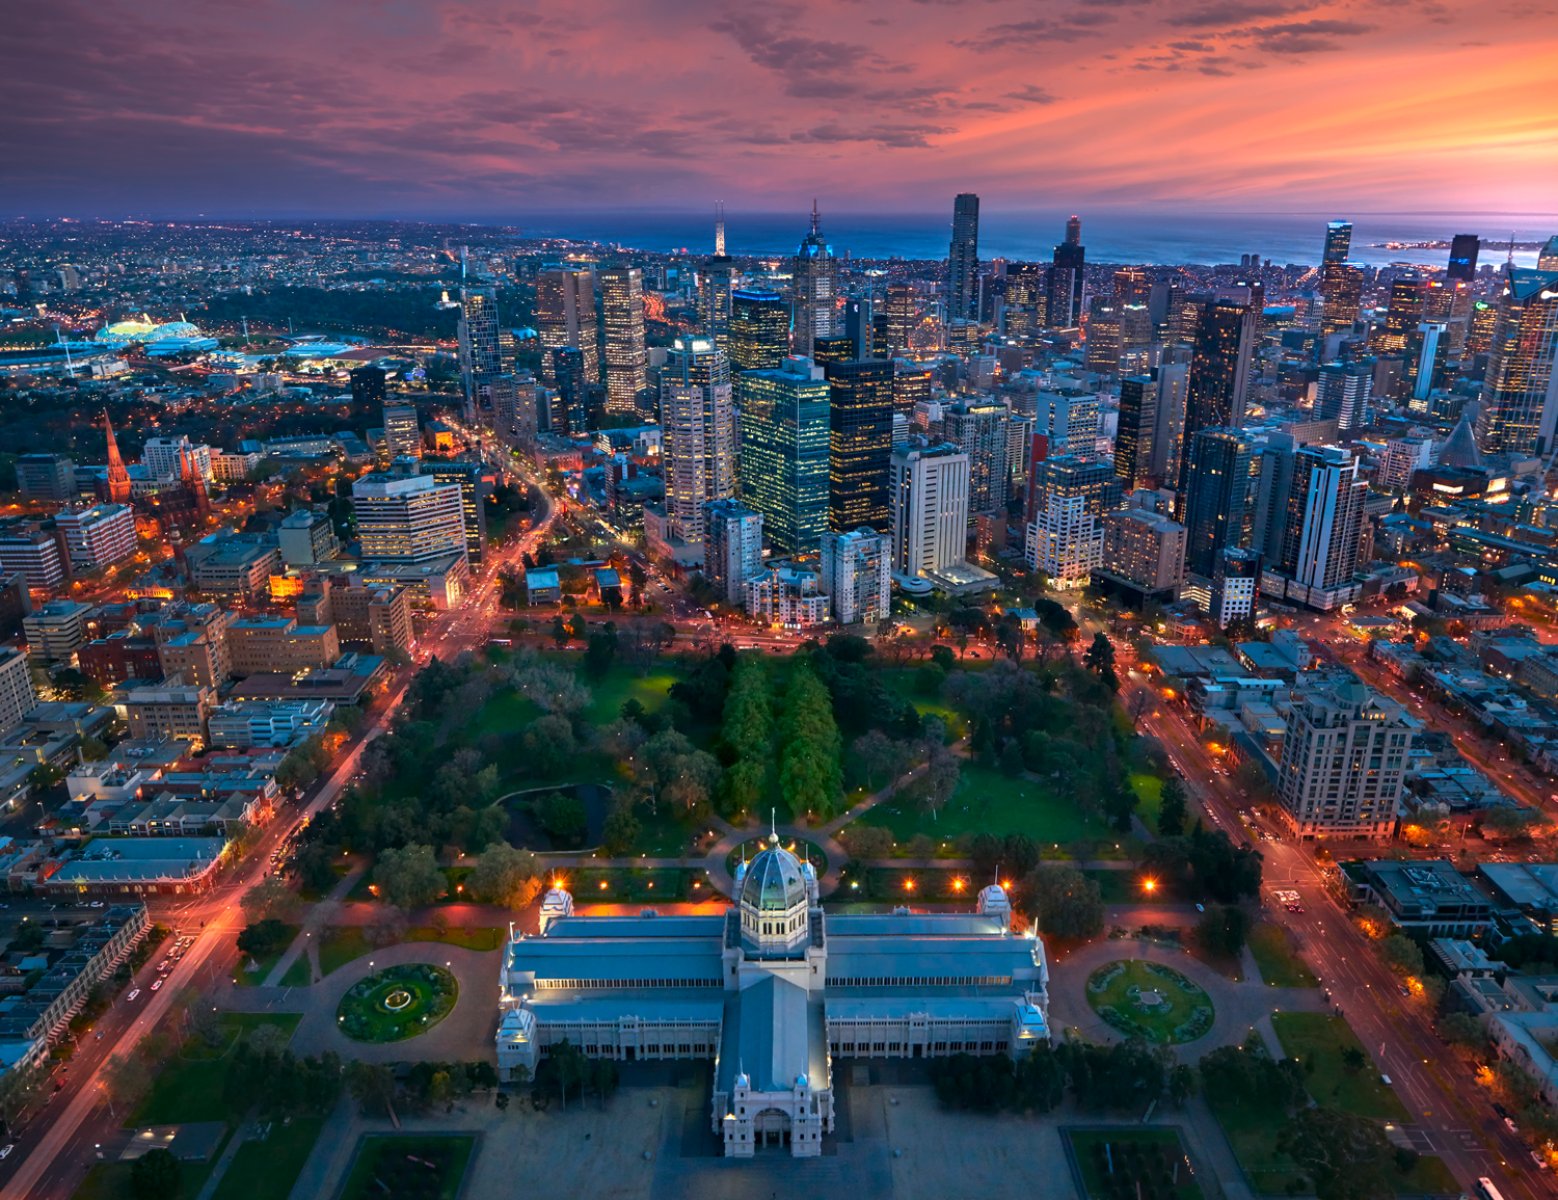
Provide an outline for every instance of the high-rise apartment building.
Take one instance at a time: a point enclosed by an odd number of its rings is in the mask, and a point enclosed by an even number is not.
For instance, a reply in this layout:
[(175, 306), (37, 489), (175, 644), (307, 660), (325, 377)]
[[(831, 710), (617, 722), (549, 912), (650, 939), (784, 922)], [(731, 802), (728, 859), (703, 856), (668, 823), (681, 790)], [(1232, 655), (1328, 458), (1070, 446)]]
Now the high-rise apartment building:
[(594, 383), (600, 379), (599, 330), (595, 301), (593, 271), (586, 266), (559, 265), (543, 269), (537, 274), (536, 295), (536, 320), (543, 356), (543, 372), (547, 382), (553, 382), (553, 376), (547, 374), (553, 367), (552, 351), (559, 347), (577, 347), (582, 354), (586, 384)]
[(789, 335), (790, 315), (782, 295), (773, 291), (751, 288), (740, 288), (732, 291), (728, 355), (732, 369), (738, 371), (777, 370), (789, 353)]
[(387, 381), (389, 375), (384, 369), (371, 364), (352, 369), (349, 373), (350, 388), (353, 403), (366, 408), (381, 408), (388, 403)]
[(736, 377), (735, 392), (740, 414), (739, 458), (741, 494), (744, 505), (763, 514), (765, 531), (774, 553), (785, 555), (815, 554), (828, 527), (830, 483), (831, 389), (822, 369), (805, 358), (786, 358), (777, 369), (750, 369)]
[(1384, 326), (1375, 337), (1374, 344), (1379, 352), (1389, 354), (1405, 353), (1410, 336), (1424, 316), (1428, 292), (1427, 279), (1414, 273), (1407, 273), (1400, 276), (1392, 283)]
[(1095, 582), (1102, 582), (1106, 589), (1125, 593), (1134, 601), (1173, 601), (1184, 578), (1186, 543), (1186, 528), (1165, 515), (1145, 509), (1127, 508), (1105, 513), (1102, 519), (1103, 545), (1101, 564), (1094, 572)]
[(1484, 451), (1522, 455), (1550, 453), (1555, 447), (1555, 425), (1558, 421), (1558, 371), (1554, 368), (1558, 349), (1558, 271), (1508, 267), (1491, 344), (1489, 363), (1483, 387), (1479, 434)]
[(895, 447), (891, 456), (890, 491), (892, 514), (892, 572), (902, 577), (922, 577), (938, 573), (965, 561), (969, 522), (970, 455), (951, 443), (930, 446), (921, 439)]
[(29, 589), (46, 590), (59, 586), (66, 576), (66, 563), (58, 540), (51, 532), (32, 525), (15, 524), (8, 526), (0, 525), (0, 578), (20, 574)]
[(136, 529), (133, 511), (126, 505), (108, 503), (95, 505), (89, 508), (65, 510), (57, 514), (55, 521), (73, 570), (88, 570), (108, 566), (132, 557), (136, 549)]
[(736, 437), (733, 399), (728, 360), (706, 337), (676, 337), (661, 371), (661, 416), (666, 510), (672, 534), (690, 544), (703, 544), (706, 506), (709, 502), (731, 498), (736, 492)]
[(1183, 346), (1165, 347), (1162, 359), (1151, 375), (1156, 386), (1156, 410), (1150, 460), (1150, 475), (1161, 483), (1171, 484), (1178, 479), (1183, 452), (1183, 439), (1188, 397), (1191, 351)]
[(627, 417), (648, 415), (641, 411), (642, 398), (647, 388), (647, 358), (642, 273), (638, 267), (623, 266), (604, 270), (601, 274), (606, 396), (605, 411), (610, 415)]
[(26, 656), (14, 647), (0, 646), (0, 731), (8, 730), (17, 723), (36, 706), (36, 696), (32, 685), (30, 667)]
[(467, 537), (460, 486), (440, 483), (430, 475), (406, 476), (368, 473), (352, 484), (352, 502), (363, 561), (418, 563), (450, 555), (466, 558)]
[(1368, 482), (1359, 476), (1357, 460), (1344, 448), (1333, 446), (1302, 446), (1294, 453), (1291, 479), (1287, 491), (1278, 551), (1261, 579), (1263, 593), (1324, 611), (1351, 600), (1358, 590), (1353, 578), (1357, 570)]
[(1049, 279), (1051, 268), (1043, 263), (1018, 262), (1007, 264), (1005, 276), (1006, 288), (1003, 309), (1004, 333), (1008, 340), (1021, 346), (1030, 346), (1038, 342), (1047, 326)]
[(496, 294), (495, 288), (476, 285), (467, 285), (460, 288), (460, 315), (457, 332), (466, 413), (467, 419), (475, 420), (481, 408), (483, 389), (488, 380), (504, 375)]
[(835, 306), (838, 295), (837, 266), (832, 249), (821, 232), (819, 212), (814, 202), (809, 232), (800, 244), (792, 264), (792, 347), (795, 354), (809, 358), (813, 355), (816, 339), (833, 337), (835, 330)]
[(452, 485), (460, 488), (462, 521), (465, 532), (467, 558), (473, 566), (483, 563), (487, 536), (486, 500), (488, 495), (487, 468), (478, 460), (454, 459), (428, 459), (420, 463), (420, 474), (430, 476), (440, 485)]
[(1278, 770), (1277, 792), (1284, 814), (1295, 834), (1304, 841), (1330, 837), (1384, 841), (1393, 836), (1416, 724), (1399, 705), (1355, 680), (1299, 694), (1291, 707)]
[(407, 457), (420, 458), (422, 454), (422, 441), (417, 411), (414, 405), (383, 405), (382, 414), (385, 445), (390, 458)]
[(1314, 414), (1316, 420), (1335, 420), (1340, 433), (1364, 427), (1369, 421), (1373, 379), (1372, 364), (1351, 362), (1324, 363), (1319, 369)]
[(718, 220), (715, 254), (704, 262), (698, 273), (698, 311), (703, 334), (720, 349), (728, 354), (733, 295), (738, 277), (735, 260), (726, 254), (724, 246), (723, 217)]
[(1224, 549), (1248, 545), (1251, 530), (1252, 444), (1240, 429), (1214, 427), (1198, 431), (1190, 440), (1187, 454), (1186, 487), (1182, 508), (1186, 539), (1185, 565), (1187, 572), (1210, 579)]
[(708, 503), (705, 516), (704, 577), (724, 602), (739, 609), (745, 607), (747, 582), (762, 573), (763, 513), (750, 509), (732, 498)]
[(1050, 455), (1070, 454), (1090, 457), (1095, 451), (1099, 425), (1099, 408), (1097, 394), (1078, 387), (1058, 385), (1054, 389), (1041, 390), (1034, 395), (1034, 433), (1046, 438)]
[(1003, 510), (1007, 501), (1009, 470), (1007, 462), (1009, 410), (1006, 405), (989, 400), (953, 405), (946, 410), (943, 421), (945, 436), (969, 456), (969, 481), (968, 502), (972, 512), (981, 513)]
[(845, 531), (830, 531), (824, 535), (821, 546), (819, 584), (821, 591), (828, 596), (833, 618), (843, 625), (876, 623), (890, 615), (891, 584), (890, 579), (891, 537), (869, 527)]
[(883, 359), (830, 364), (825, 371), (831, 388), (830, 413), (829, 528), (840, 533), (866, 527), (885, 533), (890, 527), (887, 491), (893, 432), (893, 362)]
[(1320, 285), (1322, 298), (1320, 330), (1322, 338), (1350, 331), (1359, 317), (1363, 287), (1363, 270), (1355, 264), (1344, 262), (1327, 262), (1322, 265)]
[(1028, 527), (1025, 546), (1028, 566), (1044, 572), (1052, 586), (1063, 588), (1084, 587), (1093, 571), (1102, 565), (1103, 541), (1102, 517), (1122, 504), (1123, 491), (1110, 463), (1068, 455), (1049, 458), (1033, 467), (1030, 485), (1035, 494), (1034, 518)]
[(949, 318), (978, 319), (978, 293), (979, 272), (978, 247), (979, 196), (969, 193), (956, 195), (953, 211), (952, 228), (947, 270), (947, 313)]
[(887, 284), (884, 306), (884, 316), (885, 348), (889, 355), (902, 355), (912, 352), (913, 336), (918, 324), (919, 308), (914, 286), (906, 281)]

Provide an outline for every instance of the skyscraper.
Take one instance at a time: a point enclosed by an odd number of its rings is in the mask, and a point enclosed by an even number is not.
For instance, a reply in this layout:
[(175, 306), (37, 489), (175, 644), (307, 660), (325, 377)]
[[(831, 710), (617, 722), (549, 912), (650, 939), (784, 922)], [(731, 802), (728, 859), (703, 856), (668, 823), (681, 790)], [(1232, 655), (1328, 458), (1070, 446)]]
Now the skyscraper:
[(740, 412), (740, 484), (743, 503), (764, 515), (764, 525), (771, 548), (779, 555), (815, 554), (828, 527), (830, 446), (830, 387), (821, 369), (805, 358), (786, 358), (777, 369), (748, 370), (735, 378), (735, 392)]
[(1558, 371), (1554, 368), (1558, 349), (1558, 271), (1508, 267), (1490, 348), (1490, 358), (1483, 388), (1483, 407), (1479, 431), (1483, 450), (1495, 453), (1527, 454), (1552, 452), (1555, 445), (1554, 431), (1558, 418)]
[(874, 316), (873, 301), (870, 295), (848, 297), (843, 305), (842, 335), (856, 348), (856, 358), (873, 358), (874, 342)]
[(1191, 352), (1182, 346), (1165, 347), (1162, 360), (1152, 373), (1156, 388), (1156, 409), (1149, 472), (1153, 478), (1163, 483), (1171, 484), (1178, 479), (1183, 450), (1183, 438), (1186, 410)]
[(795, 354), (808, 357), (812, 356), (815, 339), (831, 337), (834, 332), (834, 309), (838, 291), (837, 268), (832, 249), (821, 233), (819, 212), (814, 201), (809, 232), (801, 242), (792, 264), (792, 347)]
[(1354, 264), (1326, 262), (1322, 267), (1321, 282), (1322, 302), (1320, 328), (1323, 337), (1350, 331), (1359, 317), (1364, 276), (1361, 268)]
[(468, 420), (475, 420), (480, 406), (483, 386), (486, 380), (503, 374), (495, 288), (470, 285), (461, 287), (460, 316), (458, 327), (458, 338), (466, 416)]
[(1320, 366), (1313, 416), (1318, 420), (1337, 420), (1339, 432), (1347, 432), (1363, 427), (1368, 423), (1374, 369), (1369, 364), (1352, 362), (1331, 362)]
[(825, 372), (831, 387), (829, 497), (829, 528), (841, 532), (867, 527), (885, 533), (890, 527), (887, 491), (893, 427), (893, 363), (885, 358), (828, 365)]
[(460, 491), (462, 520), (465, 532), (467, 559), (475, 566), (484, 561), (487, 533), (486, 501), (488, 493), (487, 469), (481, 461), (473, 459), (434, 459), (422, 461), (418, 469), (420, 475), (431, 476), (439, 485), (459, 487)]
[(990, 400), (953, 405), (944, 414), (944, 427), (946, 438), (961, 448), (969, 457), (968, 505), (972, 512), (981, 513), (996, 511), (1005, 508), (1008, 488), (1007, 429), (1010, 412), (1006, 405)]
[(536, 321), (543, 354), (543, 376), (551, 383), (552, 349), (564, 346), (575, 346), (582, 354), (586, 384), (600, 380), (599, 337), (592, 272), (588, 267), (560, 265), (545, 268), (537, 274)]
[(965, 561), (969, 522), (969, 456), (950, 443), (931, 446), (920, 440), (895, 447), (891, 455), (890, 484), (892, 535), (892, 571), (899, 576), (920, 577), (937, 573)]
[(1183, 507), (1186, 536), (1185, 566), (1188, 572), (1210, 579), (1225, 548), (1246, 546), (1250, 534), (1252, 445), (1239, 429), (1213, 427), (1197, 431), (1187, 444), (1187, 489)]
[(905, 282), (887, 284), (884, 308), (885, 316), (885, 348), (890, 355), (906, 354), (912, 350), (912, 338), (918, 320), (918, 304), (913, 285)]
[(726, 253), (723, 208), (721, 204), (717, 211), (714, 254), (704, 262), (698, 276), (699, 298), (699, 316), (703, 332), (719, 349), (728, 353), (732, 307), (732, 295), (735, 288), (737, 269), (735, 260)]
[(1052, 328), (1070, 328), (1079, 324), (1083, 310), (1085, 250), (1080, 240), (1080, 217), (1072, 216), (1067, 220), (1065, 241), (1054, 248), (1053, 261), (1048, 276), (1047, 299), (1047, 325)]
[(553, 433), (582, 434), (588, 430), (588, 393), (584, 355), (578, 346), (558, 346), (550, 351), (549, 358), (551, 369), (550, 373), (556, 384), (557, 392), (550, 428)]
[(1114, 459), (1115, 472), (1127, 492), (1146, 486), (1151, 478), (1152, 447), (1157, 433), (1157, 384), (1150, 376), (1140, 375), (1122, 378)]
[(369, 364), (351, 370), (349, 374), (351, 393), (353, 403), (367, 407), (383, 406), (387, 400), (387, 372), (376, 366)]
[(1443, 384), (1449, 361), (1450, 333), (1449, 326), (1441, 322), (1421, 322), (1408, 343), (1408, 383), (1410, 391), (1409, 410), (1425, 412), (1429, 409), (1427, 402), (1432, 391)]
[(1323, 249), (1322, 264), (1331, 263), (1341, 263), (1347, 261), (1350, 250), (1350, 244), (1353, 231), (1352, 222), (1336, 220), (1328, 223)]
[(1480, 246), (1479, 236), (1472, 234), (1457, 234), (1452, 239), (1445, 279), (1453, 281), (1471, 282), (1475, 280)]
[(1041, 263), (1029, 262), (1007, 263), (1005, 278), (1006, 287), (1003, 314), (1005, 335), (1011, 341), (1023, 346), (1035, 344), (1047, 326), (1049, 277), (1051, 268)]
[(689, 543), (703, 543), (707, 503), (733, 497), (736, 489), (735, 428), (729, 365), (724, 355), (706, 337), (676, 337), (661, 371), (661, 421), (664, 443), (665, 505), (672, 533)]
[(706, 537), (705, 544), (704, 575), (723, 601), (738, 608), (745, 608), (746, 582), (762, 572), (762, 549), (763, 513), (748, 508), (732, 498), (708, 503), (705, 516)]
[[(1256, 317), (1249, 305), (1218, 299), (1207, 299), (1201, 304), (1187, 381), (1186, 406), (1182, 437), (1186, 448), (1198, 430), (1215, 427), (1237, 427), (1243, 423), (1256, 331)], [(1188, 474), (1188, 453), (1180, 469), (1178, 492), (1184, 492)]]
[(422, 444), (417, 411), (414, 405), (406, 404), (386, 405), (382, 409), (383, 428), (386, 447), (390, 458), (403, 457), (421, 458)]
[(642, 280), (640, 268), (624, 266), (605, 270), (601, 273), (606, 393), (605, 411), (614, 416), (648, 415), (640, 412), (641, 397), (647, 386), (646, 369), (647, 359)]
[(1034, 464), (1030, 485), (1036, 497), (1033, 521), (1028, 525), (1025, 548), (1028, 565), (1047, 574), (1051, 586), (1066, 588), (1086, 586), (1092, 571), (1102, 566), (1104, 514), (1120, 506), (1123, 492), (1110, 464), (1067, 454)]
[(1551, 236), (1539, 252), (1536, 269), (1542, 271), (1558, 271), (1558, 235)]
[(732, 292), (728, 355), (732, 369), (739, 371), (777, 370), (788, 354), (790, 316), (783, 297), (778, 292), (756, 289), (738, 289)]
[(891, 590), (890, 575), (891, 541), (889, 536), (868, 527), (845, 531), (831, 531), (823, 535), (820, 557), (820, 588), (828, 597), (833, 616), (841, 624), (873, 624), (889, 615)]
[(1357, 569), (1368, 483), (1359, 476), (1357, 461), (1346, 450), (1336, 446), (1302, 446), (1294, 453), (1292, 475), (1287, 494), (1279, 553), (1264, 576), (1262, 590), (1272, 596), (1323, 610), (1333, 609), (1351, 598), (1357, 588), (1351, 581)]
[(1405, 351), (1410, 336), (1424, 316), (1427, 296), (1427, 280), (1414, 273), (1407, 273), (1397, 278), (1392, 284), (1384, 327), (1375, 338), (1375, 346), (1382, 353), (1401, 353)]
[(947, 271), (947, 313), (949, 318), (978, 319), (978, 241), (979, 197), (968, 192), (955, 196)]
[(461, 490), (457, 483), (442, 484), (429, 475), (414, 476), (367, 474), (352, 484), (352, 503), (364, 561), (419, 563), (449, 555), (467, 556), (467, 537)]

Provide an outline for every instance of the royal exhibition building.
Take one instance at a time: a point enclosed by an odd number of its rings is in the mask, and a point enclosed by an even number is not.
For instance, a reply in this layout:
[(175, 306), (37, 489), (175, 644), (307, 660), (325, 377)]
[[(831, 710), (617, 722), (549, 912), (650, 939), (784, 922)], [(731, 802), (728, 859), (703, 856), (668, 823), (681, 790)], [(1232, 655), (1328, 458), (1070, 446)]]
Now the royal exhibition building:
[(961, 1053), (1022, 1055), (1048, 1037), (1048, 968), (1041, 939), (1013, 930), (1007, 894), (995, 883), (980, 892), (976, 913), (823, 914), (815, 872), (772, 837), (764, 850), (736, 873), (737, 902), (723, 915), (576, 916), (570, 893), (556, 887), (545, 897), (538, 936), (515, 935), (505, 951), (497, 1048), (500, 1075), (510, 1080), (521, 1067), (532, 1074), (549, 1047), (566, 1039), (586, 1054), (626, 1062), (671, 1059), (713, 1059), (712, 1125), (728, 1156), (749, 1157), (759, 1148), (788, 1146), (794, 1156), (817, 1156), (834, 1126), (832, 1060), (871, 1057), (925, 1058)]

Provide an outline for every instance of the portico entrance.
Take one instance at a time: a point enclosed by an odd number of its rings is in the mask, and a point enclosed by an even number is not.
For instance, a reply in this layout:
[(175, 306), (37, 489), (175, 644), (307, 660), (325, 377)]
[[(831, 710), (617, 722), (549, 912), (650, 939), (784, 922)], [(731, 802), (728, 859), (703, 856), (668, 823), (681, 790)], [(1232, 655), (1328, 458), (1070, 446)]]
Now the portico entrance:
[(754, 1121), (754, 1137), (756, 1148), (760, 1149), (773, 1147), (782, 1148), (789, 1144), (791, 1132), (791, 1120), (790, 1115), (776, 1108), (769, 1108), (758, 1113)]

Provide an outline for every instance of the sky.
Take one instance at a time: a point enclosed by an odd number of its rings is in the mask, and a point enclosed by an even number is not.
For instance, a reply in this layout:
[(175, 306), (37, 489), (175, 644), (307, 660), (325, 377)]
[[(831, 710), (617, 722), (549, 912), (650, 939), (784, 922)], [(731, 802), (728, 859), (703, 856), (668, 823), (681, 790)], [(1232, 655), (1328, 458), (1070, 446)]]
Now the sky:
[(1165, 206), (1202, 211), (1551, 212), (1558, 191), (1558, 0), (723, 0), (345, 0), (54, 0), (6, 5), (0, 68), (0, 216), (216, 215), (501, 217), (564, 208), (695, 210), (722, 199), (731, 209), (805, 210), (815, 194), (832, 210), (919, 212), (944, 209), (952, 192), (978, 191), (987, 209)]

